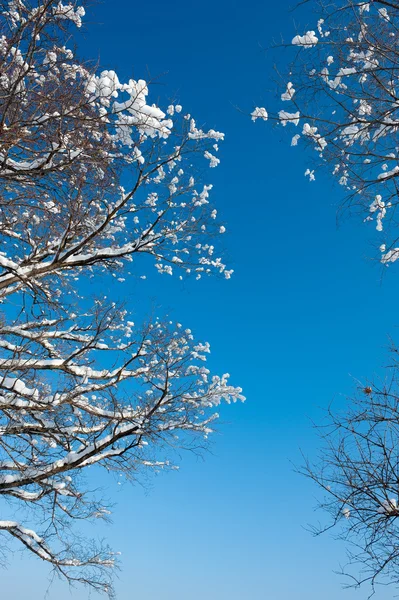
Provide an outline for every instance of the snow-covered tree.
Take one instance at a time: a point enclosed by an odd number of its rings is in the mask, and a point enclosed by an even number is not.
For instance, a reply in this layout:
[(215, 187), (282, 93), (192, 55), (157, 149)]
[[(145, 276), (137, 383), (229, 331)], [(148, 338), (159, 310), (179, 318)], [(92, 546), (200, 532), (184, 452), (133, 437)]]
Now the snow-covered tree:
[[(361, 214), (366, 222), (371, 221), (377, 229), (382, 262), (387, 265), (399, 259), (399, 233), (397, 213), (399, 202), (399, 2), (395, 0), (376, 0), (369, 2), (350, 0), (336, 0), (332, 2), (303, 3), (308, 10), (311, 6), (313, 24), (298, 32), (290, 42), (276, 47), (279, 57), (278, 76), (283, 85), (279, 91), (277, 108), (272, 99), (268, 108), (256, 107), (251, 114), (254, 121), (272, 119), (290, 134), (292, 146), (304, 147), (311, 163), (305, 173), (312, 182), (317, 176), (317, 168), (329, 172), (343, 188), (346, 204)], [(343, 569), (355, 586), (368, 581), (374, 590), (377, 583), (399, 584), (399, 406), (398, 365), (396, 361), (390, 380), (384, 385), (367, 385), (349, 404), (345, 414), (329, 411), (327, 421), (319, 430), (324, 442), (319, 461), (307, 462), (303, 471), (323, 489), (325, 496), (321, 505), (332, 517), (326, 527), (317, 528), (317, 533), (334, 527), (340, 537), (349, 542), (349, 566)], [(285, 68), (281, 66), (283, 52), (292, 53)]]
[(101, 292), (102, 278), (112, 276), (120, 283), (135, 275), (136, 265), (156, 269), (160, 275), (201, 276), (217, 272), (228, 279), (231, 275), (214, 248), (213, 239), (225, 231), (209, 201), (211, 185), (199, 184), (202, 167), (218, 165), (217, 147), (224, 134), (198, 128), (193, 118), (174, 103), (163, 110), (148, 101), (149, 90), (144, 80), (121, 82), (114, 71), (100, 71), (76, 58), (71, 48), (73, 30), (80, 25), (85, 12), (81, 5), (53, 0), (0, 0), (0, 480), (2, 552), (6, 552), (7, 540), (13, 538), (69, 579), (112, 593), (108, 572), (116, 557), (110, 551), (80, 537), (73, 527), (75, 520), (107, 518), (108, 510), (85, 486), (84, 471), (93, 464), (134, 479), (141, 470), (170, 467), (168, 447), (201, 447), (211, 430), (219, 402), (242, 399), (241, 390), (228, 384), (228, 375), (212, 376), (205, 365), (209, 344), (195, 342), (190, 330), (155, 317), (143, 325), (134, 325), (126, 310)]
[[(398, 204), (399, 144), (399, 4), (396, 0), (375, 0), (371, 2), (351, 0), (339, 0), (328, 2), (310, 4), (314, 22), (294, 36), (290, 43), (277, 46), (279, 79), (281, 83), (279, 103), (270, 102), (268, 109), (257, 107), (252, 114), (252, 120), (271, 118), (290, 132), (291, 145), (310, 147), (309, 159), (311, 163), (305, 174), (311, 181), (315, 179), (318, 168), (322, 168), (334, 176), (343, 188), (348, 205), (362, 213), (366, 221), (373, 221), (378, 232), (382, 263), (388, 264), (399, 258), (398, 224), (396, 209)], [(285, 59), (287, 67), (281, 67), (282, 57), (285, 50), (294, 55)]]

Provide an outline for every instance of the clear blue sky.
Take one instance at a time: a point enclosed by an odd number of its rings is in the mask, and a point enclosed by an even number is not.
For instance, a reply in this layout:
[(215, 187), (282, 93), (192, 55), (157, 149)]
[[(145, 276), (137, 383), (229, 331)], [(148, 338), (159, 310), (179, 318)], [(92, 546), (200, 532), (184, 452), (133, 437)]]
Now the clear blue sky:
[[(366, 592), (341, 591), (341, 580), (331, 572), (344, 560), (343, 547), (328, 536), (314, 540), (303, 528), (319, 518), (313, 511), (317, 489), (294, 473), (290, 461), (300, 462), (299, 447), (312, 456), (317, 444), (308, 419), (320, 420), (321, 409), (334, 400), (339, 404), (355, 385), (353, 378), (373, 377), (388, 363), (388, 335), (398, 338), (394, 310), (389, 309), (398, 296), (399, 266), (384, 271), (372, 260), (376, 238), (372, 229), (351, 220), (336, 228), (336, 209), (341, 197), (326, 179), (310, 183), (303, 177), (307, 162), (300, 149), (290, 149), (281, 130), (260, 122), (253, 124), (238, 108), (249, 113), (255, 105), (267, 105), (272, 84), (272, 66), (262, 49), (281, 33), (290, 38), (295, 28), (289, 2), (205, 0), (199, 3), (149, 1), (108, 0), (89, 9), (81, 50), (86, 56), (99, 57), (104, 68), (114, 68), (122, 77), (161, 76), (159, 84), (152, 88), (153, 100), (175, 96), (199, 121), (226, 133), (219, 168), (209, 172), (214, 184), (214, 199), (228, 228), (225, 240), (235, 275), (230, 281), (179, 282), (166, 277), (131, 283), (129, 291), (143, 302), (152, 296), (212, 346), (212, 369), (232, 374), (232, 382), (244, 388), (247, 404), (223, 410), (224, 423), (214, 441), (213, 452), (204, 462), (183, 456), (180, 472), (158, 476), (143, 486), (119, 486), (109, 478), (110, 498), (117, 503), (113, 525), (100, 531), (122, 555), (122, 568), (117, 584), (118, 600), (328, 600), (366, 598)], [(2, 594), (11, 600), (42, 600), (47, 586), (47, 569), (36, 561), (16, 554), (8, 570), (2, 573)], [(49, 599), (65, 600), (71, 596), (66, 584), (50, 587)], [(85, 590), (76, 588), (71, 597), (81, 600), (88, 596)], [(301, 14), (302, 25), (313, 24), (312, 15)], [(387, 588), (379, 594), (384, 600), (393, 596)]]

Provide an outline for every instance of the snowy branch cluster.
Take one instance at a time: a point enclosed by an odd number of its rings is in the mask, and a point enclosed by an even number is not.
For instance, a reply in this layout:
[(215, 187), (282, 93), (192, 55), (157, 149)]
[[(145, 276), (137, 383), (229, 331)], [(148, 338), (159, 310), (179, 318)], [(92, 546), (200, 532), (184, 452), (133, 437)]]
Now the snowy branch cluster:
[[(295, 36), (289, 46), (295, 53), (281, 96), (282, 109), (267, 113), (266, 109), (257, 107), (252, 114), (252, 120), (271, 118), (283, 126), (295, 129), (291, 145), (305, 144), (315, 151), (315, 168), (308, 168), (305, 174), (314, 181), (318, 166), (327, 169), (343, 187), (352, 205), (366, 211), (366, 221), (373, 221), (378, 231), (383, 233), (385, 222), (394, 223), (398, 201), (399, 146), (399, 5), (397, 1), (376, 0), (372, 2), (340, 0), (336, 3), (320, 3), (320, 17), (313, 30)], [(399, 258), (396, 229), (391, 226), (383, 235), (380, 245), (382, 263), (388, 264)]]
[[(83, 291), (109, 273), (122, 286), (145, 254), (160, 274), (192, 275), (196, 278), (215, 272), (228, 278), (232, 275), (216, 252), (214, 239), (225, 231), (210, 203), (211, 185), (200, 184), (198, 174), (203, 165), (218, 166), (217, 150), (223, 134), (213, 130), (202, 130), (178, 103), (162, 109), (148, 101), (149, 91), (145, 80), (121, 82), (114, 71), (95, 72), (91, 66), (78, 60), (69, 46), (74, 27), (80, 27), (85, 13), (83, 6), (52, 0), (33, 2), (0, 1), (0, 497), (8, 501), (6, 513), (0, 523), (5, 545), (10, 535), (72, 581), (77, 580), (109, 593), (113, 592), (104, 569), (113, 565), (115, 557), (107, 548), (93, 546), (75, 537), (70, 526), (76, 518), (107, 518), (108, 510), (86, 490), (81, 471), (93, 464), (135, 478), (142, 467), (154, 470), (170, 466), (165, 454), (167, 447), (201, 447), (211, 430), (219, 402), (243, 399), (240, 388), (230, 386), (227, 375), (212, 376), (204, 363), (210, 346), (195, 342), (189, 329), (156, 318), (142, 326), (134, 325), (126, 311), (102, 295), (90, 303)], [(19, 521), (11, 517), (18, 508)]]

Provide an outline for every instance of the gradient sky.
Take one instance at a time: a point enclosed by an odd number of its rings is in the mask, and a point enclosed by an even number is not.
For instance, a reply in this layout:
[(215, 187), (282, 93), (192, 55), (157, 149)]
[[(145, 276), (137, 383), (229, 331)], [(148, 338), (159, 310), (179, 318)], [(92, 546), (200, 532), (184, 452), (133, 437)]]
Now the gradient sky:
[[(282, 33), (289, 39), (309, 24), (314, 27), (312, 14), (290, 12), (290, 0), (270, 1), (203, 0), (199, 3), (150, 1), (109, 0), (88, 9), (80, 50), (86, 57), (99, 57), (103, 68), (115, 68), (122, 80), (132, 75), (137, 78), (158, 77), (150, 99), (176, 97), (199, 122), (227, 133), (221, 149), (221, 166), (208, 174), (214, 185), (213, 198), (227, 227), (226, 242), (234, 277), (229, 281), (215, 280), (182, 283), (172, 278), (152, 276), (146, 281), (132, 281), (128, 291), (142, 303), (153, 297), (199, 337), (212, 343), (211, 367), (215, 372), (231, 372), (232, 382), (243, 387), (248, 402), (222, 410), (223, 422), (205, 461), (183, 456), (180, 471), (156, 476), (142, 486), (120, 486), (110, 477), (108, 494), (116, 504), (112, 525), (100, 531), (122, 555), (122, 568), (116, 586), (119, 600), (328, 600), (366, 598), (367, 591), (342, 591), (342, 579), (332, 573), (344, 559), (344, 547), (330, 536), (314, 539), (304, 528), (324, 516), (314, 513), (318, 489), (295, 473), (291, 462), (300, 463), (300, 448), (312, 457), (318, 445), (309, 420), (320, 420), (323, 409), (333, 400), (340, 405), (360, 380), (382, 373), (389, 360), (389, 336), (399, 338), (392, 304), (397, 300), (399, 267), (383, 269), (374, 259), (379, 241), (373, 230), (352, 218), (336, 225), (336, 211), (342, 196), (329, 180), (318, 176), (313, 184), (304, 179), (307, 161), (300, 148), (291, 149), (282, 130), (262, 122), (252, 123), (245, 115), (256, 105), (268, 105), (273, 89), (273, 66), (264, 48)], [(42, 600), (48, 585), (48, 569), (36, 560), (16, 553), (8, 570), (2, 572), (2, 598), (13, 600)], [(71, 593), (66, 584), (54, 583), (48, 594), (49, 600), (87, 599), (87, 591), (78, 587)], [(379, 598), (391, 598), (394, 590), (382, 589)]]

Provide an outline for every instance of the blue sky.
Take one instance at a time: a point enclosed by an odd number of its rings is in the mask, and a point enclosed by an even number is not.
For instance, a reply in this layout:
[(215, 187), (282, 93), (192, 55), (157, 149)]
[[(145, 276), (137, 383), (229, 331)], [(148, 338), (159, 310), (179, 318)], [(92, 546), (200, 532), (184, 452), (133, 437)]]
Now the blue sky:
[[(179, 473), (164, 474), (134, 487), (118, 485), (110, 478), (108, 495), (116, 502), (113, 525), (100, 531), (122, 555), (122, 568), (117, 583), (118, 600), (318, 600), (366, 598), (367, 591), (341, 591), (342, 580), (332, 572), (344, 561), (344, 548), (330, 537), (314, 539), (304, 528), (323, 516), (313, 513), (318, 490), (295, 473), (290, 461), (300, 463), (299, 447), (312, 456), (318, 446), (309, 420), (320, 420), (322, 411), (333, 399), (339, 406), (356, 385), (354, 380), (381, 374), (388, 361), (389, 336), (399, 338), (391, 306), (397, 297), (399, 276), (396, 266), (383, 270), (374, 259), (378, 239), (373, 230), (352, 218), (336, 226), (336, 213), (341, 197), (329, 180), (320, 176), (311, 184), (304, 177), (308, 159), (299, 148), (291, 149), (282, 130), (260, 122), (253, 124), (244, 114), (273, 100), (273, 69), (268, 54), (262, 50), (282, 33), (289, 39), (295, 34), (295, 22), (314, 25), (311, 14), (289, 12), (290, 2), (205, 0), (200, 3), (151, 1), (143, 3), (107, 0), (89, 8), (80, 48), (86, 57), (99, 57), (103, 68), (114, 68), (121, 77), (158, 78), (152, 89), (153, 99), (176, 97), (199, 121), (226, 133), (220, 168), (210, 171), (214, 200), (227, 227), (225, 240), (234, 276), (230, 281), (213, 280), (181, 283), (166, 277), (130, 282), (129, 293), (146, 303), (153, 297), (199, 337), (212, 343), (211, 367), (217, 372), (231, 372), (232, 382), (243, 387), (248, 402), (222, 410), (223, 424), (205, 461), (184, 455)], [(16, 554), (1, 581), (6, 598), (42, 600), (47, 587), (47, 569), (36, 560)], [(65, 584), (54, 583), (48, 598), (66, 600), (72, 596)], [(84, 589), (74, 589), (72, 598), (82, 600), (88, 596)], [(380, 598), (392, 597), (389, 589), (382, 589)]]

